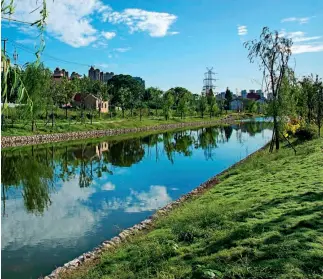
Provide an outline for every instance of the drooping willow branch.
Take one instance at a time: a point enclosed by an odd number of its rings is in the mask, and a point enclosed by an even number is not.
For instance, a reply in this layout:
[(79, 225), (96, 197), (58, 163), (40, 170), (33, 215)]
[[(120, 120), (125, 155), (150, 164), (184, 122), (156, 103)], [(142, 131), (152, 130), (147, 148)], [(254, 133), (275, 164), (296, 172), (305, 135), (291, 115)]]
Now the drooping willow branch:
[[(1, 80), (1, 99), (3, 103), (2, 109), (6, 110), (8, 107), (8, 99), (16, 93), (17, 95), (17, 102), (19, 103), (24, 102), (27, 107), (32, 111), (33, 104), (23, 83), (21, 77), (21, 71), (18, 66), (11, 64), (10, 59), (3, 49), (1, 52), (2, 69)], [(41, 4), (34, 10), (32, 12), (39, 10), (40, 18), (34, 22), (29, 25), (36, 26), (40, 32), (40, 43), (38, 48), (35, 53), (36, 59), (36, 65), (40, 64), (41, 53), (44, 51), (45, 45), (44, 35), (46, 23), (46, 19), (48, 16), (47, 8), (46, 4), (46, 0), (42, 0)], [(14, 4), (14, 0), (1, 0), (1, 16), (7, 16), (10, 22), (10, 17), (15, 13)]]

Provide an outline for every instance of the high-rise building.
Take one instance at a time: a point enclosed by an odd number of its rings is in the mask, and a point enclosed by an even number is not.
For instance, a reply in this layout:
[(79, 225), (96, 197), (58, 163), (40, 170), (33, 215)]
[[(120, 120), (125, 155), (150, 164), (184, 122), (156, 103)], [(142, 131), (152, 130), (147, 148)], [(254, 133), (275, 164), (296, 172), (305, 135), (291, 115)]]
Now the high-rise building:
[(94, 74), (95, 72), (94, 76), (94, 80), (100, 80), (100, 70), (99, 69), (95, 69)]
[(245, 98), (243, 99), (247, 98), (247, 90), (242, 90), (241, 93), (242, 98)]
[(88, 77), (92, 80), (96, 79), (94, 78), (95, 74), (95, 70), (93, 66), (91, 66), (88, 72)]
[(100, 80), (100, 70), (98, 69), (94, 69), (94, 68), (92, 65), (91, 68), (89, 70), (88, 75), (90, 79), (95, 80)]

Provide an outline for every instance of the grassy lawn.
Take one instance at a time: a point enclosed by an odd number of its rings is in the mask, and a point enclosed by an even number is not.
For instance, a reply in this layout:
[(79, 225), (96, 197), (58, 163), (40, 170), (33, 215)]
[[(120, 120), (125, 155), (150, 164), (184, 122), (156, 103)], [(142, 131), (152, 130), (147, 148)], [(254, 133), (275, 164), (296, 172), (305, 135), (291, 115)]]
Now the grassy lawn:
[[(210, 118), (206, 116), (204, 118), (198, 117), (187, 117), (182, 119), (179, 117), (174, 117), (167, 121), (160, 117), (143, 117), (141, 121), (140, 121), (139, 117), (125, 118), (113, 118), (93, 119), (92, 125), (88, 119), (84, 124), (74, 121), (69, 122), (65, 120), (58, 120), (52, 130), (51, 123), (49, 123), (45, 126), (43, 121), (40, 120), (36, 122), (37, 126), (37, 130), (32, 133), (31, 128), (29, 121), (26, 126), (25, 124), (14, 124), (12, 128), (10, 121), (7, 128), (2, 131), (2, 136), (14, 136), (27, 135), (40, 134), (59, 133), (81, 131), (99, 130), (108, 129), (126, 128), (152, 126), (156, 125), (176, 123), (185, 122), (194, 122), (209, 121)], [(243, 118), (252, 117), (252, 114), (236, 113), (228, 113), (221, 116), (215, 117), (211, 119), (213, 120), (220, 119), (231, 115), (237, 118)]]
[(165, 217), (161, 217), (154, 225), (154, 229), (148, 233), (136, 236), (114, 251), (108, 251), (95, 263), (83, 266), (72, 274), (63, 276), (66, 278), (100, 279), (117, 278), (164, 278), (285, 278), (323, 278), (323, 138), (296, 145), (297, 155), (289, 148), (285, 147), (277, 153), (269, 155), (267, 150), (258, 153), (220, 177), (220, 183), (203, 195), (183, 204)]

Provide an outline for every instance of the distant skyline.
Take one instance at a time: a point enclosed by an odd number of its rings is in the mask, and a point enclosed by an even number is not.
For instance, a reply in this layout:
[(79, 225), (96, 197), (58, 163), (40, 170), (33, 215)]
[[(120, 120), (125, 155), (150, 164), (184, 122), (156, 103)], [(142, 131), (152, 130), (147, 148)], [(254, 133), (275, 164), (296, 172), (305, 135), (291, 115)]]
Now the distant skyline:
[[(216, 91), (220, 92), (229, 87), (233, 93), (246, 89), (261, 89), (262, 76), (256, 64), (250, 64), (247, 51), (243, 46), (243, 42), (258, 38), (263, 27), (267, 26), (272, 30), (277, 30), (294, 41), (293, 52), (291, 63), (299, 76), (312, 73), (323, 76), (323, 29), (323, 0), (284, 0), (262, 0), (229, 1), (201, 0), (197, 1), (171, 0), (160, 1), (156, 0), (54, 0), (47, 0), (49, 14), (45, 36), (46, 46), (42, 58), (46, 66), (53, 70), (57, 67), (87, 75), (91, 64), (103, 71), (142, 77), (146, 81), (146, 87), (153, 86), (165, 90), (177, 86), (185, 87), (194, 93), (200, 93), (203, 86), (203, 80), (206, 67), (213, 67), (217, 74)], [(34, 60), (33, 50), (39, 42), (36, 28), (23, 24), (2, 20), (2, 38), (8, 38), (7, 50), (11, 59), (15, 48), (18, 53), (18, 65)], [(38, 12), (29, 13), (37, 7), (36, 0), (15, 0), (16, 6), (15, 13), (12, 18), (29, 22), (36, 20), (39, 16)], [(80, 64), (64, 64), (63, 60), (72, 61)], [(62, 60), (53, 60), (53, 56)]]

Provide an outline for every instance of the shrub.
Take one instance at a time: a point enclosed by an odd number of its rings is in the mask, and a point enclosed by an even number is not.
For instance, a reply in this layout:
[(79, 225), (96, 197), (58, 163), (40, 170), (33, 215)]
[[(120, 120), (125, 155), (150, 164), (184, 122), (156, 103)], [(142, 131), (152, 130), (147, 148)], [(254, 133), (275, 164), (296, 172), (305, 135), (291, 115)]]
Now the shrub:
[(303, 140), (303, 141), (307, 140), (311, 140), (315, 138), (317, 135), (317, 133), (314, 127), (310, 125), (309, 125), (302, 127), (296, 131), (295, 135), (299, 140)]

